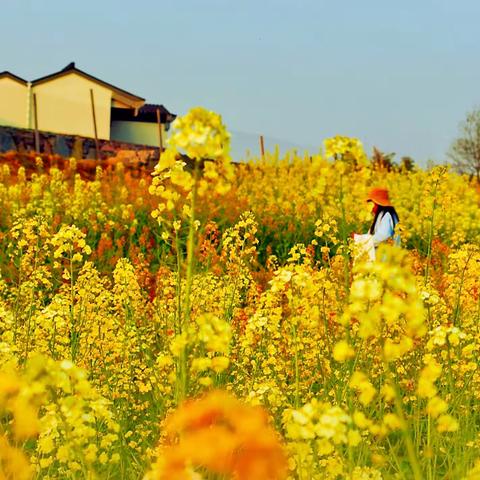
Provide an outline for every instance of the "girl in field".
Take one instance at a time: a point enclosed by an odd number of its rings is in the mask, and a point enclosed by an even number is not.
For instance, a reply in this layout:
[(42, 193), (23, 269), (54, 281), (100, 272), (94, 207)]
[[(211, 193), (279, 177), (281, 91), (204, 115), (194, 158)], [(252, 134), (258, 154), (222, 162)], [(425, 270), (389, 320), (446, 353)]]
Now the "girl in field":
[(372, 189), (369, 193), (367, 201), (373, 203), (372, 213), (374, 217), (373, 221), (368, 233), (363, 235), (354, 234), (353, 238), (356, 244), (358, 244), (362, 253), (366, 252), (371, 260), (375, 260), (375, 252), (377, 247), (383, 242), (392, 239), (397, 246), (400, 242), (400, 238), (395, 232), (395, 226), (399, 223), (399, 218), (397, 213), (390, 201), (387, 189), (377, 187)]

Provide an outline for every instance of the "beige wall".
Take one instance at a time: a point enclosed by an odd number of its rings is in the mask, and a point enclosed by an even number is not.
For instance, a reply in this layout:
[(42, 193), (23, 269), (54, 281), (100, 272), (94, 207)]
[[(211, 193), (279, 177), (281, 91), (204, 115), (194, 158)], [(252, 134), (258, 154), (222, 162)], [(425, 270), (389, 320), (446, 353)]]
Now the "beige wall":
[[(157, 147), (159, 146), (159, 132), (157, 123), (138, 122), (120, 121), (113, 121), (111, 128), (111, 140), (114, 140), (124, 142)], [(164, 145), (165, 145), (166, 134), (164, 129), (163, 133)]]
[[(111, 91), (73, 72), (67, 75), (33, 86), (31, 91), (36, 94), (38, 117), (38, 126), (39, 130), (65, 134), (73, 134), (88, 137), (94, 137), (94, 130), (90, 94), (90, 89), (93, 89), (98, 137), (104, 139), (110, 139)], [(33, 128), (33, 113), (32, 115), (31, 128)]]
[(27, 94), (28, 90), (27, 86), (11, 79), (12, 78), (5, 77), (0, 79), (0, 125), (10, 126), (20, 128), (27, 128)]

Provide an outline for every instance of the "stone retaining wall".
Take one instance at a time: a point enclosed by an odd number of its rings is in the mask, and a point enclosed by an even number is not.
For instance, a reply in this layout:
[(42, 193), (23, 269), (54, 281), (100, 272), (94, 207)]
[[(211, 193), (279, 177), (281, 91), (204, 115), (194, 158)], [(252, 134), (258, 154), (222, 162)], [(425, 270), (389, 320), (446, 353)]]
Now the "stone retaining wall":
[[(46, 132), (39, 132), (40, 153), (58, 155), (65, 158), (72, 157), (79, 159), (96, 159), (95, 139), (84, 137), (58, 134)], [(114, 141), (99, 140), (99, 160), (115, 158), (134, 163), (149, 164), (158, 162), (158, 148)], [(15, 151), (19, 153), (35, 152), (35, 132), (31, 130), (0, 126), (0, 153), (5, 153), (9, 151)]]

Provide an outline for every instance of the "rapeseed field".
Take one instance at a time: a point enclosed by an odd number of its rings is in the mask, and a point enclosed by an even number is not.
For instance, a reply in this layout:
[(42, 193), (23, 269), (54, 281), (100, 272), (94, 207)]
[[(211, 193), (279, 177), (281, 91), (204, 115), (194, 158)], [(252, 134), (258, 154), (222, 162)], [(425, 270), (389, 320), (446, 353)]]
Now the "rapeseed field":
[[(358, 140), (341, 137), (326, 140), (320, 154), (307, 155), (270, 153), (258, 162), (234, 165), (228, 154), (229, 134), (219, 115), (197, 107), (174, 123), (168, 146), (152, 173), (119, 165), (106, 169), (98, 166), (94, 178), (87, 178), (74, 158), (60, 163), (41, 155), (28, 162), (14, 154), (4, 155), (0, 170), (0, 479), (236, 479), (240, 480), (321, 479), (480, 479), (480, 190), (478, 184), (443, 167), (385, 168), (371, 163)], [(396, 229), (402, 245), (381, 244), (374, 262), (359, 254), (351, 234), (368, 232), (372, 219), (367, 194), (375, 186), (387, 188), (400, 219)]]

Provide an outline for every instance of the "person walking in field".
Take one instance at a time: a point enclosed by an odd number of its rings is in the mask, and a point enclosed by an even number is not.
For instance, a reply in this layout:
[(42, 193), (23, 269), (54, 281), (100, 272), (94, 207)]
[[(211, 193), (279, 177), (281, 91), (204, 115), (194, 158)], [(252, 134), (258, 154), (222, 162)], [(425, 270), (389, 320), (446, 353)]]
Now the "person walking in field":
[(374, 218), (368, 233), (363, 235), (355, 234), (353, 236), (355, 242), (360, 248), (360, 254), (367, 253), (370, 260), (375, 260), (375, 253), (378, 246), (389, 239), (393, 239), (394, 244), (399, 245), (400, 241), (399, 235), (395, 233), (395, 228), (399, 221), (399, 217), (389, 198), (388, 189), (376, 187), (371, 189), (366, 200), (373, 204), (372, 213)]

